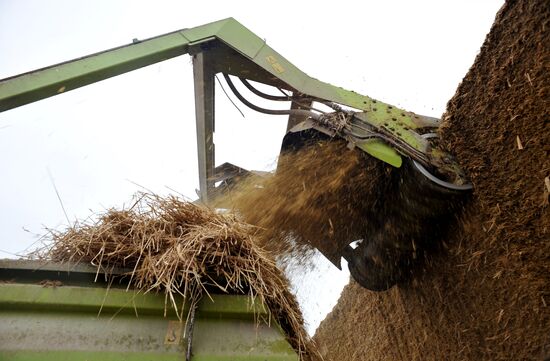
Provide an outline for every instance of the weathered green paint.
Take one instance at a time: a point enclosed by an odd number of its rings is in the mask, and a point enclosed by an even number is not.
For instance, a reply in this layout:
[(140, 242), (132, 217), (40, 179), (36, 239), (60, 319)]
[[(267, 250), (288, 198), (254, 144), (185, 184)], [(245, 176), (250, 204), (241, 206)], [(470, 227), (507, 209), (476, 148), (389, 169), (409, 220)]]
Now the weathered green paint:
[(141, 42), (109, 50), (13, 77), (0, 80), (0, 111), (8, 110), (25, 104), (56, 95), (130, 71), (183, 54), (188, 52), (188, 41), (179, 31)]
[[(99, 352), (92, 354), (83, 355), (79, 352), (65, 351), (50, 352), (46, 353), (39, 351), (3, 352), (0, 349), (0, 360), (21, 361), (101, 361), (122, 361), (126, 360), (139, 361), (181, 361), (185, 359), (182, 354), (178, 354), (166, 355), (158, 353), (144, 353), (110, 352)], [(206, 356), (196, 355), (192, 357), (192, 361), (236, 361), (235, 357), (231, 355), (224, 355)], [(272, 355), (267, 359), (262, 355), (253, 355), (253, 354), (238, 360), (255, 361), (287, 361), (288, 357), (277, 355)]]
[[(134, 361), (151, 360), (181, 360), (185, 358), (186, 339), (183, 333), (188, 307), (183, 308), (183, 321), (179, 320), (162, 293), (141, 294), (131, 290), (127, 291), (123, 284), (109, 288), (105, 285), (84, 281), (86, 275), (95, 276), (90, 267), (72, 267), (44, 265), (31, 262), (13, 262), (0, 261), (0, 360), (130, 360)], [(213, 295), (209, 299), (206, 295), (199, 304), (195, 316), (193, 339), (193, 360), (212, 360), (258, 361), (263, 360), (296, 361), (298, 357), (286, 340), (280, 328), (275, 321), (271, 319), (271, 326), (258, 320), (269, 318), (264, 305), (250, 303), (250, 298), (242, 295)], [(56, 287), (47, 286), (62, 278), (64, 283)], [(42, 277), (51, 281), (42, 285), (36, 283)], [(174, 300), (180, 308), (184, 303), (180, 296)], [(68, 275), (67, 268), (73, 270)], [(170, 335), (174, 338), (167, 342)], [(73, 285), (72, 278), (77, 278)]]
[[(0, 305), (2, 309), (33, 310), (48, 309), (54, 311), (66, 311), (97, 312), (100, 304), (103, 313), (124, 313), (156, 315), (162, 314), (166, 310), (168, 316), (176, 316), (174, 309), (169, 303), (166, 308), (165, 299), (163, 295), (151, 293), (143, 294), (131, 289), (127, 291), (119, 288), (83, 287), (37, 287), (32, 284), (0, 284)], [(205, 297), (200, 304), (201, 314), (216, 317), (225, 317), (250, 319), (257, 315), (266, 315), (266, 310), (262, 305), (250, 304), (249, 297), (242, 295), (218, 295), (214, 294), (209, 297)], [(180, 308), (183, 304), (182, 298), (176, 298), (176, 303)], [(185, 304), (183, 312), (188, 312), (188, 305)]]
[(265, 41), (260, 38), (245, 27), (233, 18), (226, 19), (207, 24), (193, 28), (183, 30), (182, 33), (189, 41), (196, 43), (214, 36), (242, 54), (251, 59), (253, 59), (260, 50), (265, 45)]
[(399, 155), (395, 150), (384, 143), (378, 140), (373, 140), (366, 142), (357, 144), (357, 146), (369, 154), (397, 168), (401, 167), (402, 163), (402, 159)]
[[(194, 47), (195, 51), (200, 51), (200, 45), (217, 39), (242, 55), (250, 61), (241, 70), (246, 78), (247, 67), (258, 65), (269, 75), (286, 83), (288, 88), (318, 98), (331, 101), (363, 111), (363, 120), (377, 128), (384, 128), (417, 149), (425, 152), (427, 143), (414, 132), (418, 126), (413, 114), (363, 95), (317, 80), (307, 75), (270, 47), (259, 37), (231, 17), (230, 18), (189, 29), (185, 29), (63, 63), (10, 78), (0, 80), (0, 112), (55, 95), (164, 60), (187, 53)], [(370, 154), (390, 154), (391, 146), (381, 144), (376, 146), (379, 151)], [(223, 56), (216, 56), (216, 62), (230, 61)]]

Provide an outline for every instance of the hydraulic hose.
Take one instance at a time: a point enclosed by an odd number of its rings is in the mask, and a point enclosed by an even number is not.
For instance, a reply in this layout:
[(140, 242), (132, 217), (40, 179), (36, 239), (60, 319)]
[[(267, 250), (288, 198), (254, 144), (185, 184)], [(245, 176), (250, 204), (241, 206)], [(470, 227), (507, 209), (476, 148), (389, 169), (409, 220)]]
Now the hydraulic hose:
[(261, 113), (273, 115), (289, 115), (306, 116), (318, 120), (321, 115), (312, 111), (299, 109), (279, 110), (268, 109), (260, 107), (250, 102), (239, 93), (228, 74), (222, 73), (229, 87), (236, 97), (244, 104), (248, 107), (252, 109)]
[(287, 96), (277, 96), (264, 93), (256, 88), (247, 80), (243, 78), (239, 78), (244, 85), (248, 89), (253, 93), (260, 97), (270, 100), (279, 101), (292, 101), (291, 97)]

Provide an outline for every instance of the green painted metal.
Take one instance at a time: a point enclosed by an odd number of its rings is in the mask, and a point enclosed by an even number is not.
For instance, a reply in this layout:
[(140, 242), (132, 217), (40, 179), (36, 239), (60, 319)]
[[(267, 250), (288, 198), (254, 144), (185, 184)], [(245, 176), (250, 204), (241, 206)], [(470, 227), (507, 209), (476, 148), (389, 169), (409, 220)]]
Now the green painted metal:
[[(187, 342), (185, 334), (185, 318), (188, 308), (181, 298), (176, 298), (176, 303), (183, 306), (183, 323), (165, 301), (164, 295), (152, 293), (142, 294), (125, 288), (123, 284), (108, 288), (106, 284), (86, 282), (84, 275), (94, 276), (89, 267), (79, 268), (68, 273), (65, 266), (54, 267), (26, 262), (13, 266), (13, 262), (0, 261), (0, 360), (99, 360), (184, 360)], [(299, 358), (286, 340), (279, 326), (272, 320), (271, 325), (257, 320), (269, 318), (264, 305), (250, 303), (248, 296), (213, 294), (200, 302), (196, 311), (193, 332), (193, 360), (211, 361), (215, 360), (256, 361), (264, 360), (295, 361)]]
[(357, 144), (358, 147), (374, 157), (375, 157), (397, 168), (401, 167), (402, 163), (402, 159), (399, 155), (393, 148), (389, 147), (384, 143), (378, 140), (373, 140), (366, 142)]
[(371, 111), (373, 99), (311, 78), (271, 48), (260, 38), (232, 18), (223, 20), (190, 29), (182, 30), (99, 53), (6, 79), (0, 81), (0, 112), (34, 101), (55, 95), (145, 66), (187, 53), (189, 44), (197, 45), (215, 38), (219, 39), (295, 89), (305, 94), (332, 101), (365, 111)]
[(214, 36), (250, 59), (254, 59), (257, 54), (265, 45), (265, 41), (260, 38), (245, 27), (233, 18), (229, 18), (218, 21), (193, 28), (183, 30), (182, 33), (190, 42), (198, 43)]
[[(0, 304), (3, 309), (30, 310), (28, 311), (44, 309), (64, 311), (97, 312), (99, 304), (103, 313), (120, 313), (157, 314), (162, 313), (166, 310), (168, 316), (177, 316), (171, 306), (166, 307), (164, 296), (160, 297), (156, 294), (150, 293), (145, 294), (132, 290), (112, 288), (90, 287), (32, 287), (26, 284), (2, 284), (0, 288)], [(218, 295), (214, 294), (202, 300), (200, 306), (201, 314), (213, 317), (225, 317), (249, 319), (258, 316), (266, 316), (268, 311), (259, 304), (250, 304), (248, 296), (232, 295)], [(181, 299), (175, 300), (179, 306), (184, 305), (183, 313), (188, 312), (188, 305), (183, 303)]]
[[(288, 89), (321, 99), (330, 101), (351, 107), (361, 111), (361, 118), (370, 125), (387, 131), (420, 151), (427, 150), (427, 142), (414, 132), (419, 123), (419, 116), (368, 97), (315, 79), (307, 75), (270, 47), (263, 40), (232, 18), (230, 18), (189, 29), (185, 29), (138, 42), (6, 79), (0, 81), (0, 111), (8, 110), (32, 102), (59, 94), (114, 76), (193, 51), (202, 51), (200, 46), (216, 39), (239, 53), (251, 62), (241, 71), (247, 72), (246, 67), (258, 66), (270, 77), (284, 83)], [(392, 154), (391, 146), (381, 142), (376, 148), (382, 151), (372, 154)], [(224, 56), (216, 56), (216, 62), (225, 62)], [(401, 157), (397, 154), (391, 157)]]
[[(72, 351), (59, 351), (46, 353), (38, 351), (4, 352), (0, 351), (0, 360), (21, 361), (97, 361), (123, 361), (127, 360), (138, 361), (181, 361), (185, 359), (179, 354), (164, 355), (152, 352), (143, 353), (113, 352), (104, 352), (100, 351), (89, 357), (82, 358), (81, 353)], [(192, 361), (233, 361), (238, 360), (232, 355), (227, 355), (203, 356), (193, 356)], [(284, 356), (272, 355), (267, 360), (265, 356), (259, 355), (251, 355), (246, 358), (246, 361), (286, 361), (289, 359)]]
[(32, 102), (56, 95), (130, 71), (187, 53), (189, 41), (179, 31), (144, 41), (94, 54), (88, 56), (9, 78), (0, 81), (0, 111), (5, 111)]

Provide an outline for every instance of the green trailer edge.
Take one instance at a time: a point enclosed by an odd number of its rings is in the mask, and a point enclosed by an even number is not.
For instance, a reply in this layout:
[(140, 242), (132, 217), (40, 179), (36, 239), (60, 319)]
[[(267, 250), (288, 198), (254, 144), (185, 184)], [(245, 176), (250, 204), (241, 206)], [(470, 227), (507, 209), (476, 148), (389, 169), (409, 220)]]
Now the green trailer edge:
[[(96, 275), (93, 267), (83, 267), (69, 272), (65, 266), (40, 268), (40, 263), (24, 261), (0, 261), (0, 360), (180, 360), (184, 359), (187, 345), (186, 332), (186, 319), (189, 308), (181, 297), (175, 298), (176, 305), (183, 306), (178, 315), (166, 300), (163, 293), (141, 293), (125, 287), (123, 283), (110, 285), (104, 282), (92, 282)], [(203, 298), (196, 309), (193, 333), (193, 360), (281, 360), (298, 360), (298, 356), (286, 339), (284, 333), (275, 320), (270, 319), (268, 311), (262, 304), (252, 302), (247, 295), (212, 294)]]

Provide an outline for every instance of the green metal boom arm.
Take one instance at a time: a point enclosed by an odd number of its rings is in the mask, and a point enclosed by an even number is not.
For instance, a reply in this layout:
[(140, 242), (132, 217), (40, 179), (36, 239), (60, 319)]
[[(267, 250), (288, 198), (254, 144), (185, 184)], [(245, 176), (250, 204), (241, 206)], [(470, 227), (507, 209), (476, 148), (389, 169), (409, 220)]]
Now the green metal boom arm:
[[(193, 28), (181, 30), (105, 51), (1, 80), (0, 85), (0, 112), (56, 95), (171, 58), (188, 53), (193, 55), (199, 160), (199, 173), (201, 193), (212, 186), (214, 155), (211, 133), (214, 129), (214, 93), (213, 74), (222, 72), (280, 87), (291, 91), (295, 94), (303, 94), (312, 98), (344, 105), (357, 110), (356, 118), (383, 133), (388, 140), (396, 139), (414, 152), (427, 153), (429, 148), (428, 143), (415, 130), (424, 126), (437, 127), (439, 123), (435, 119), (414, 114), (362, 95), (315, 79), (304, 73), (266, 44), (263, 40), (232, 18), (230, 18)], [(401, 155), (389, 144), (379, 139), (369, 139), (356, 144), (360, 149), (398, 168), (401, 164)], [(303, 120), (290, 116), (289, 125)], [(296, 110), (299, 106), (293, 102), (291, 107)]]
[(304, 94), (346, 105), (360, 110), (369, 111), (377, 107), (376, 101), (366, 96), (325, 83), (308, 76), (267, 45), (263, 40), (232, 18), (223, 20), (193, 28), (181, 30), (87, 56), (41, 69), (0, 80), (0, 111), (8, 110), (32, 102), (52, 96), (168, 59), (188, 53), (192, 47), (217, 39), (228, 45), (280, 80)]

